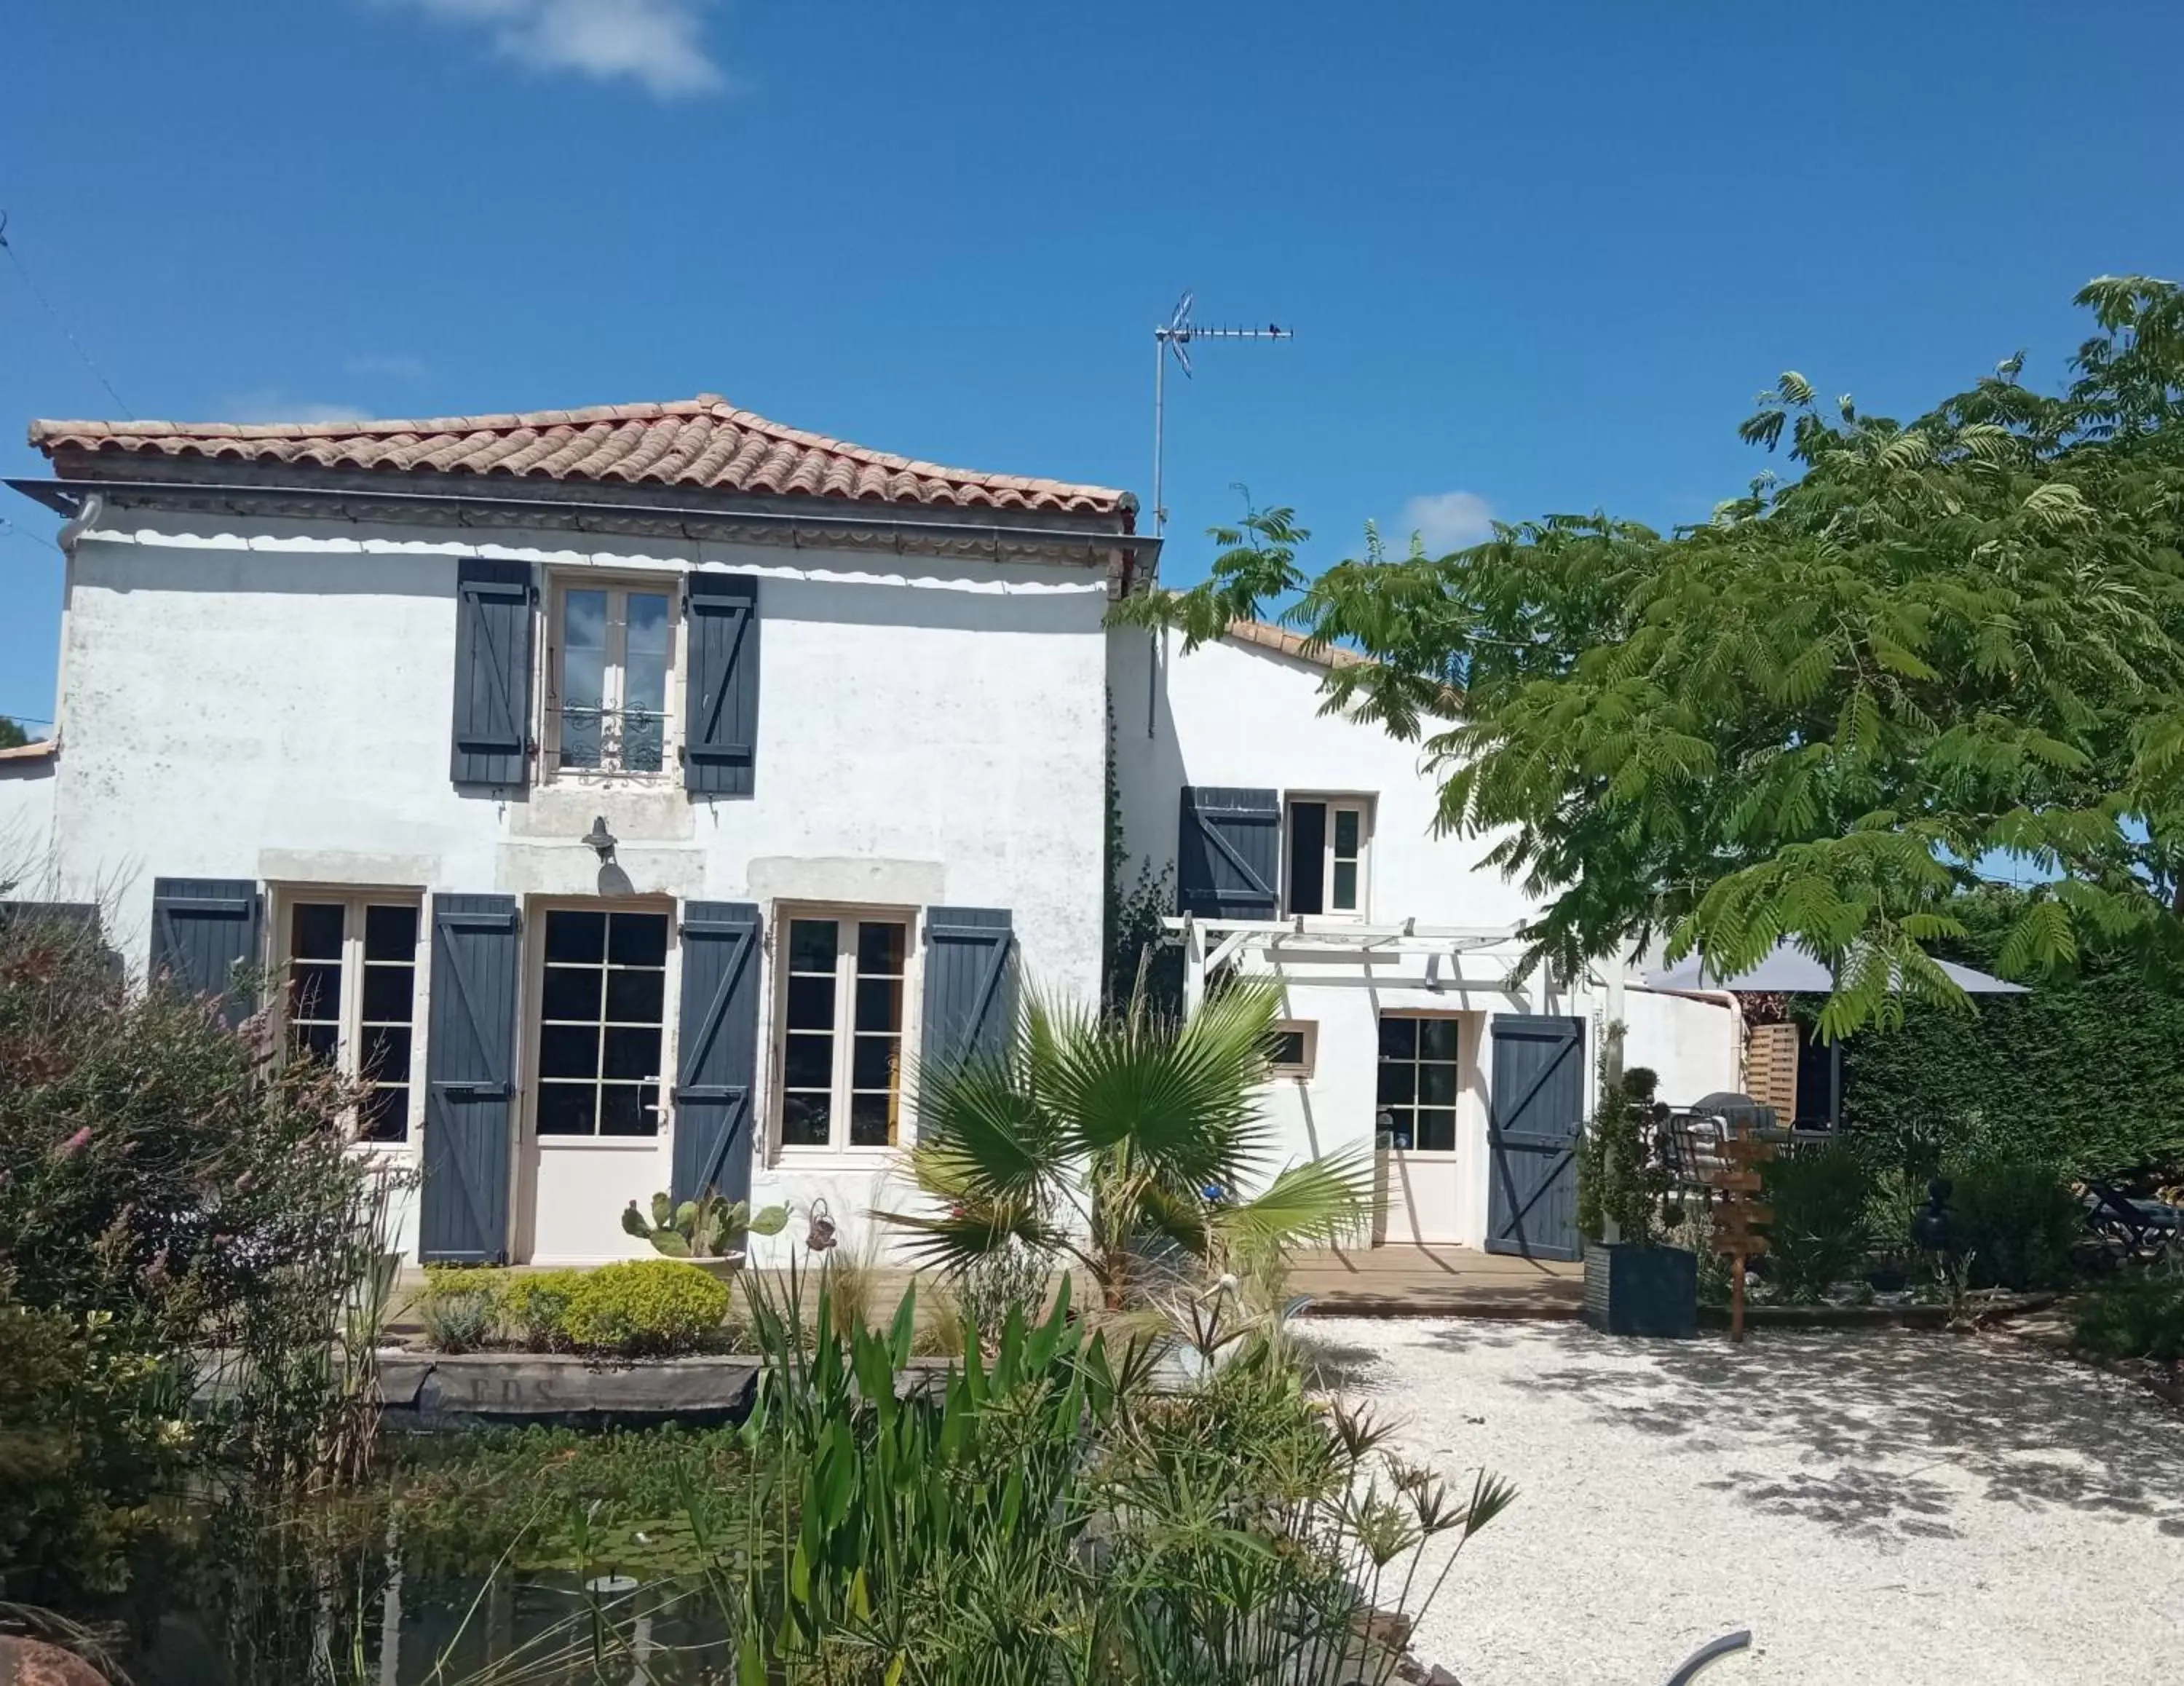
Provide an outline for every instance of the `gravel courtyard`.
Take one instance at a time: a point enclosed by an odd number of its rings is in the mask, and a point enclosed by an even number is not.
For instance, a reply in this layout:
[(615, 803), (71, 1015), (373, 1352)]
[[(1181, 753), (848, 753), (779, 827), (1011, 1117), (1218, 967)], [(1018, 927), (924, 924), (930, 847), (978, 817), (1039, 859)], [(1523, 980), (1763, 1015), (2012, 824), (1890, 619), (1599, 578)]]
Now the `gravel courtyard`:
[(1753, 1630), (1754, 1649), (1705, 1670), (1701, 1686), (2048, 1686), (2166, 1678), (2184, 1663), (2184, 1421), (2138, 1389), (2001, 1337), (1963, 1338), (1900, 1332), (1756, 1333), (1747, 1344), (1613, 1341), (1569, 1323), (1315, 1319), (1302, 1327), (1329, 1383), (1397, 1425), (1393, 1445), (1465, 1484), (1481, 1465), (1518, 1484), (1518, 1502), (1472, 1541), (1414, 1642), (1418, 1655), (1453, 1669), (1465, 1686), (1657, 1686), (1701, 1642), (1741, 1626)]

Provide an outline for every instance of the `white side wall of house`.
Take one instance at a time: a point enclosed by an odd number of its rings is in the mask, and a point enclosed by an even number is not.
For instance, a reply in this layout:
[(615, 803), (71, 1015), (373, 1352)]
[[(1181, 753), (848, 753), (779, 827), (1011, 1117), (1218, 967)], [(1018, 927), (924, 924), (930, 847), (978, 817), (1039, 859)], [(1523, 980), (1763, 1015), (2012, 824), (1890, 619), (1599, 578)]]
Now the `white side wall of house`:
[[(1100, 968), (1106, 664), (1105, 573), (1078, 564), (932, 559), (787, 547), (131, 513), (83, 535), (76, 548), (67, 626), (64, 748), (51, 788), (58, 898), (98, 893), (109, 904), (114, 938), (135, 966), (145, 963), (153, 876), (248, 877), (275, 887), (342, 885), (541, 898), (597, 896), (599, 860), (579, 839), (599, 815), (621, 841), (616, 857), (639, 899), (758, 901), (772, 932), (777, 908), (816, 902), (915, 910), (940, 904), (1009, 909), (1026, 973), (1046, 987), (1092, 998)], [(760, 576), (762, 651), (755, 798), (692, 798), (675, 779), (646, 787), (590, 775), (507, 793), (459, 789), (448, 780), (458, 557), (510, 557), (584, 577), (727, 568)], [(539, 1224), (585, 1238), (553, 1249), (566, 1258), (644, 1254), (616, 1225), (622, 1203), (668, 1184), (670, 1137), (600, 1145), (536, 1170)], [(768, 1155), (760, 1162), (755, 1198), (826, 1199), (853, 1245), (884, 1156)], [(0, 779), (0, 825), (37, 826), (27, 780)], [(759, 1093), (772, 1096), (772, 1038), (762, 1032)], [(917, 1004), (914, 975), (904, 1026), (915, 1050)]]
[[(1434, 835), (1437, 787), (1418, 748), (1374, 726), (1322, 713), (1321, 666), (1261, 645), (1221, 639), (1184, 656), (1174, 635), (1155, 643), (1141, 632), (1117, 632), (1110, 658), (1128, 886), (1147, 862), (1159, 873), (1176, 860), (1180, 792), (1184, 786), (1249, 787), (1296, 796), (1369, 795), (1373, 811), (1363, 921), (1310, 920), (1273, 954), (1246, 949), (1243, 964), (1279, 981), (1287, 1015), (1311, 1027), (1316, 1051), (1311, 1077), (1277, 1078), (1266, 1101), (1286, 1158), (1371, 1149), (1379, 1106), (1380, 1021), (1392, 1015), (1456, 1018), (1460, 1078), (1453, 1152), (1392, 1154), (1386, 1168), (1384, 1239), (1482, 1244), (1489, 1229), (1488, 1116), (1493, 1015), (1500, 1013), (1583, 1019), (1587, 1110), (1596, 1086), (1591, 1068), (1607, 1018), (1608, 994), (1596, 977), (1560, 989), (1539, 970), (1517, 987), (1507, 982), (1516, 944), (1476, 948), (1429, 970), (1425, 955), (1311, 942), (1311, 931), (1360, 922), (1379, 926), (1510, 928), (1537, 910), (1519, 887), (1483, 862), (1490, 841)], [(1622, 998), (1626, 1064), (1653, 1066), (1672, 1102), (1736, 1085), (1736, 1048), (1731, 1015), (1721, 1005), (1629, 990)]]

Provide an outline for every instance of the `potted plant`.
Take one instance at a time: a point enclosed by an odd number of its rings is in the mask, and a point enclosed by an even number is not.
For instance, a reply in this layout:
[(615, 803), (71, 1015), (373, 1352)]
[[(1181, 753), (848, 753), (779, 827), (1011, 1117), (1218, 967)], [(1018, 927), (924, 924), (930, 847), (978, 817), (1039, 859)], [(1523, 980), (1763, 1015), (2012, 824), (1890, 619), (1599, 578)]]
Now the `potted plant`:
[(1585, 1239), (1585, 1316), (1588, 1323), (1606, 1333), (1686, 1338), (1696, 1333), (1697, 1260), (1692, 1251), (1665, 1244), (1660, 1207), (1668, 1188), (1667, 1173), (1648, 1150), (1646, 1127), (1666, 1113), (1656, 1102), (1657, 1077), (1649, 1069), (1633, 1068), (1613, 1078), (1604, 1060), (1599, 1109), (1579, 1150), (1579, 1227)]
[(742, 1266), (745, 1255), (744, 1244), (749, 1234), (773, 1235), (786, 1227), (789, 1213), (786, 1205), (775, 1205), (753, 1214), (746, 1200), (727, 1201), (710, 1186), (696, 1199), (675, 1205), (666, 1193), (653, 1195), (649, 1221), (632, 1199), (621, 1216), (625, 1232), (649, 1242), (657, 1252), (670, 1257), (687, 1260), (718, 1277), (728, 1277)]

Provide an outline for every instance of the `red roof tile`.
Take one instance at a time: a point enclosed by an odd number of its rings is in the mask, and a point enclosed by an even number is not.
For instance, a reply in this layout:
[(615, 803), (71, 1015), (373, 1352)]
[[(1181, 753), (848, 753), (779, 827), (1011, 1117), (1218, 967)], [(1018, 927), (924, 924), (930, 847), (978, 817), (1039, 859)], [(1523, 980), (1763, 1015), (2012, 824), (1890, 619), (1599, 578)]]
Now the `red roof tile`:
[(1134, 512), (1134, 499), (1113, 488), (943, 467), (791, 429), (705, 393), (692, 400), (469, 417), (263, 425), (34, 420), (29, 442), (51, 457), (66, 452), (309, 465), (328, 469), (442, 473), (671, 486), (739, 493), (812, 496), (870, 502), (1102, 515)]

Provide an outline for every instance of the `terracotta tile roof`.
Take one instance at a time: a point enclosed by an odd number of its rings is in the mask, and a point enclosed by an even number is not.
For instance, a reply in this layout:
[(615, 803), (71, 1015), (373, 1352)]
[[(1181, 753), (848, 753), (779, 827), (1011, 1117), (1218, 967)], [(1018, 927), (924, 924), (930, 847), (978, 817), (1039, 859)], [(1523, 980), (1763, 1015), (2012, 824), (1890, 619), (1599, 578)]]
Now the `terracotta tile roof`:
[(1331, 669), (1369, 664), (1370, 659), (1348, 648), (1331, 644), (1314, 645), (1301, 634), (1267, 623), (1240, 619), (1231, 621), (1227, 636), (1236, 642), (1267, 648), (1287, 656)]
[(692, 400), (467, 417), (262, 425), (34, 420), (29, 441), (52, 458), (65, 451), (108, 457), (126, 454), (309, 465), (331, 469), (660, 485), (748, 494), (800, 495), (882, 503), (1128, 516), (1137, 508), (1129, 494), (1112, 488), (943, 467), (791, 429), (703, 393)]

